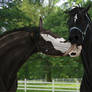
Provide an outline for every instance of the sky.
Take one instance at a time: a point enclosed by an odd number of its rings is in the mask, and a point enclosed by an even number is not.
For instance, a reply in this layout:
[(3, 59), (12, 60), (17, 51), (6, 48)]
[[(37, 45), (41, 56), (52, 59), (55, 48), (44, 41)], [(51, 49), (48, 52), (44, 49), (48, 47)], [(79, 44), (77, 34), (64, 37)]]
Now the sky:
[[(64, 3), (68, 1), (69, 0), (61, 0), (55, 5), (60, 6)], [(48, 0), (45, 0), (45, 6), (48, 2)], [(88, 0), (83, 0), (86, 2)]]
[[(60, 0), (56, 5), (56, 6), (60, 6), (64, 3), (68, 1), (69, 0)], [(45, 0), (44, 5), (46, 6), (48, 4), (48, 0)], [(10, 1), (15, 1), (13, 0), (4, 0), (4, 1), (8, 2), (8, 1), (12, 2)], [(88, 0), (83, 0), (86, 1)], [(0, 0), (1, 2), (2, 0)]]
[[(55, 5), (60, 6), (68, 0), (61, 0)], [(45, 0), (44, 3), (45, 7), (48, 3), (48, 0)]]
[(64, 3), (68, 1), (66, 0), (61, 0), (55, 5), (60, 6)]
[[(60, 6), (64, 3), (68, 1), (69, 0), (61, 0), (55, 5)], [(83, 0), (86, 2), (88, 0)], [(92, 1), (92, 0), (91, 0), (91, 1)]]

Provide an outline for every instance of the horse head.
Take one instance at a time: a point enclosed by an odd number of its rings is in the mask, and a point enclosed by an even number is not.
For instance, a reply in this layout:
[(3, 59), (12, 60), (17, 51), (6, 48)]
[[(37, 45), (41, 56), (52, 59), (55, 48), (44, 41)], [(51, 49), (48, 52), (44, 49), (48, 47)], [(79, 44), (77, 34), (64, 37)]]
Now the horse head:
[(57, 35), (53, 33), (49, 30), (44, 29), (43, 27), (42, 18), (40, 18), (40, 34), (39, 47), (38, 46), (39, 51), (45, 54), (53, 56), (65, 56), (63, 55), (67, 56), (65, 55), (71, 55), (69, 53), (71, 52), (71, 48), (73, 48), (71, 45), (71, 43), (66, 41), (64, 38), (60, 37)]
[(68, 12), (69, 16), (68, 24), (69, 26), (69, 40), (71, 43), (72, 44), (76, 46), (77, 49), (79, 47), (81, 51), (82, 49), (83, 41), (84, 41), (88, 28), (91, 21), (90, 17), (89, 16), (88, 11), (90, 7), (89, 5), (87, 8), (80, 7), (76, 7)]

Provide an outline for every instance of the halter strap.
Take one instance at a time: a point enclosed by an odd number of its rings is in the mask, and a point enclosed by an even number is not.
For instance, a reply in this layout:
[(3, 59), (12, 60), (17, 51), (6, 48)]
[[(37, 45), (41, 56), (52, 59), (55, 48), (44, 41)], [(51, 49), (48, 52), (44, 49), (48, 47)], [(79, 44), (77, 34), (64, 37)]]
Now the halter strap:
[(87, 14), (86, 15), (86, 16), (89, 21), (90, 24), (91, 22), (91, 20)]
[(75, 29), (81, 32), (82, 34), (82, 30), (77, 27), (72, 27), (70, 28), (70, 32), (74, 29)]

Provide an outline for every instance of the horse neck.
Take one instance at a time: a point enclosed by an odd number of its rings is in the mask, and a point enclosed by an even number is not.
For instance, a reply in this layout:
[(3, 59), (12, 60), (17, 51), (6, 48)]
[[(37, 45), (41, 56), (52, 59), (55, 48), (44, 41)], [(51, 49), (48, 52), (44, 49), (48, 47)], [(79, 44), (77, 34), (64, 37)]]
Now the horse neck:
[(92, 67), (92, 63), (91, 65), (92, 61), (92, 23), (91, 23), (87, 31), (86, 37), (85, 38), (83, 44), (82, 55), (81, 53), (82, 57), (82, 58), (85, 70), (85, 71), (89, 72), (86, 70), (92, 69), (89, 67)]
[(88, 47), (92, 45), (92, 23), (90, 23), (88, 29), (84, 38), (85, 38), (83, 43), (83, 47), (85, 47), (85, 50), (92, 49)]
[[(2, 71), (2, 74), (6, 74), (6, 73), (10, 74), (11, 73), (15, 73), (16, 75), (16, 73), (22, 65), (29, 57), (30, 56), (33, 54), (36, 46), (35, 47), (35, 42), (31, 39), (33, 39), (30, 35), (31, 33), (30, 32), (22, 31), (15, 31), (17, 32), (13, 32), (5, 35), (0, 38), (0, 45), (1, 43), (0, 50), (0, 58), (1, 62), (0, 66)], [(5, 67), (7, 68), (4, 68)]]

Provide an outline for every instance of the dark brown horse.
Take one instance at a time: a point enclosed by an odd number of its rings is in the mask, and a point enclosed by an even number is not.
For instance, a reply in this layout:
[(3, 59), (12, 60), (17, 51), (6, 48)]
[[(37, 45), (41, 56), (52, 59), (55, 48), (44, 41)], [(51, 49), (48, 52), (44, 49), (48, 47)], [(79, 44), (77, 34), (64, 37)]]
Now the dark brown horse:
[(64, 54), (71, 46), (72, 45), (68, 42), (65, 42), (65, 40), (54, 34), (51, 31), (43, 29), (42, 24), (42, 19), (40, 19), (40, 27), (26, 27), (18, 29), (17, 29), (7, 32), (0, 36), (0, 92), (16, 92), (17, 86), (17, 72), (18, 72), (20, 68), (32, 54), (39, 52), (49, 55), (54, 56), (60, 56), (64, 55)]
[(81, 45), (82, 47), (81, 55), (83, 64), (84, 66), (84, 73), (81, 85), (80, 92), (92, 92), (92, 25), (91, 18), (89, 16), (88, 11), (90, 7), (89, 5), (87, 8), (81, 7), (76, 7), (70, 11), (68, 12), (70, 16), (68, 23), (69, 23), (69, 28), (70, 34), (69, 39), (72, 44), (76, 44), (77, 46)]

